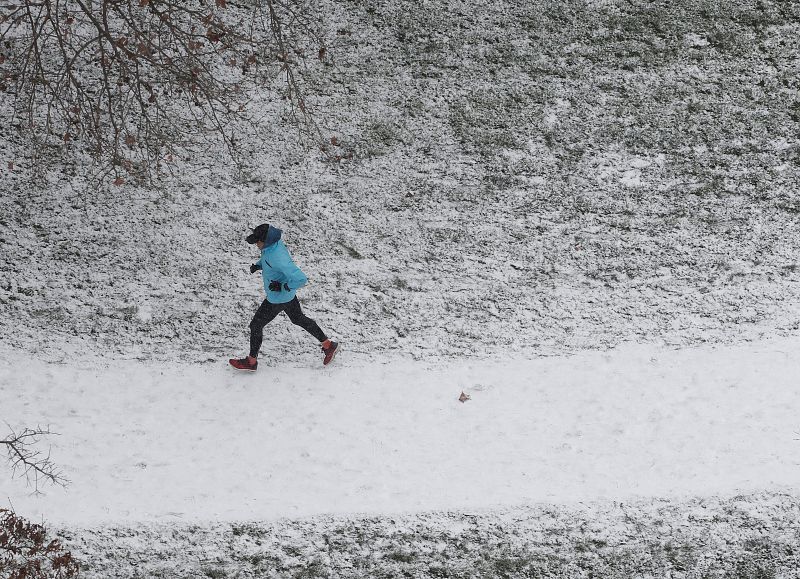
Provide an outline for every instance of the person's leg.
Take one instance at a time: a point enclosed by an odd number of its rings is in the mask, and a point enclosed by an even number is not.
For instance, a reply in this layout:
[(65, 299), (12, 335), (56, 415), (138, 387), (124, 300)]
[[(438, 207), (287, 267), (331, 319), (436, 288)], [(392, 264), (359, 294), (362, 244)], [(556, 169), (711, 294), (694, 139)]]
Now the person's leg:
[(255, 314), (249, 326), (251, 331), (250, 342), (250, 350), (249, 357), (253, 359), (257, 358), (263, 339), (263, 330), (264, 326), (274, 319), (283, 309), (286, 304), (273, 304), (265, 299)]
[(284, 305), (286, 306), (284, 310), (292, 323), (301, 327), (318, 339), (322, 344), (329, 339), (314, 320), (304, 315), (299, 302), (296, 296), (293, 300)]

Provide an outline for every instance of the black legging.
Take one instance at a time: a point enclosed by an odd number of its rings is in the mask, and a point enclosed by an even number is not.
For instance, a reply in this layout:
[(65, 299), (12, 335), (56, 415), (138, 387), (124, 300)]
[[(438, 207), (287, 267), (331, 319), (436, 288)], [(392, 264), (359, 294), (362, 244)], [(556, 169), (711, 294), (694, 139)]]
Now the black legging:
[(256, 312), (250, 324), (251, 333), (250, 340), (250, 356), (257, 357), (263, 340), (263, 327), (274, 319), (280, 312), (284, 311), (292, 323), (301, 327), (310, 333), (322, 343), (328, 338), (314, 320), (304, 315), (297, 297), (288, 302), (275, 304), (265, 299)]

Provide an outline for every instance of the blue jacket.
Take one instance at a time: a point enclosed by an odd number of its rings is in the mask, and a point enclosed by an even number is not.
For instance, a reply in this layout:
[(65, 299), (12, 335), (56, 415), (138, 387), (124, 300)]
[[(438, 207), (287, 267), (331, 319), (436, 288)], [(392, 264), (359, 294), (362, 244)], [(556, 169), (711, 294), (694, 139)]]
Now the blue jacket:
[[(257, 264), (261, 266), (264, 287), (267, 299), (271, 303), (285, 303), (294, 299), (297, 289), (305, 285), (308, 280), (306, 276), (293, 261), (284, 243), (281, 239), (282, 231), (270, 225), (268, 230), (264, 248)], [(272, 281), (279, 281), (282, 287), (282, 291), (269, 291), (269, 286)], [(285, 289), (284, 284), (290, 289)]]

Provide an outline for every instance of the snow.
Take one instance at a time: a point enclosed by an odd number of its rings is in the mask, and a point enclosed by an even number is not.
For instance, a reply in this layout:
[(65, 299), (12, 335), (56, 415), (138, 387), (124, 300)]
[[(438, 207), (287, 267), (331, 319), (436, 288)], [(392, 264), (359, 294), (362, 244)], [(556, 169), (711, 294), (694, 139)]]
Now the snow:
[[(528, 360), (428, 364), (423, 362), (381, 363), (348, 358), (346, 350), (326, 369), (311, 352), (302, 365), (264, 364), (256, 374), (241, 374), (218, 363), (188, 367), (124, 361), (109, 368), (86, 369), (22, 359), (0, 365), (0, 398), (13, 426), (43, 424), (61, 435), (52, 439), (52, 456), (72, 481), (67, 490), (46, 487), (44, 496), (32, 495), (20, 481), (0, 480), (0, 497), (28, 516), (71, 525), (173, 521), (198, 522), (277, 519), (348, 513), (383, 514), (455, 509), (490, 509), (544, 503), (568, 505), (587, 500), (626, 500), (648, 497), (689, 497), (796, 488), (800, 481), (797, 409), (800, 405), (800, 339), (793, 337), (743, 345), (679, 349), (630, 344), (612, 351)], [(464, 403), (457, 401), (462, 390), (471, 397)]]
[(796, 578), (800, 560), (795, 548), (800, 508), (797, 498), (786, 494), (760, 493), (746, 496), (575, 505), (570, 507), (541, 505), (488, 512), (442, 512), (383, 517), (348, 515), (264, 522), (218, 523), (206, 526), (188, 523), (155, 523), (65, 531), (62, 536), (81, 560), (91, 560), (85, 579), (105, 579), (109, 577), (232, 577), (243, 579), (270, 577), (330, 577), (360, 579), (364, 577), (552, 577), (579, 579), (598, 577), (755, 577)]
[[(696, 520), (719, 520), (748, 502), (781, 531), (796, 525), (799, 451), (800, 282), (800, 138), (797, 128), (799, 21), (788, 3), (735, 2), (717, 15), (705, 3), (527, 2), (372, 1), (327, 4), (334, 64), (312, 66), (308, 99), (339, 163), (299, 147), (274, 94), (254, 93), (251, 103), (264, 122), (256, 127), (234, 126), (241, 149), (236, 164), (206, 134), (189, 143), (155, 187), (101, 183), (75, 151), (54, 151), (55, 169), (38, 173), (31, 147), (12, 130), (0, 136), (0, 418), (12, 427), (51, 425), (53, 458), (72, 482), (34, 497), (22, 481), (0, 476), (0, 500), (27, 518), (62, 524), (87, 562), (98, 560), (96, 535), (121, 551), (117, 527), (142, 543), (142, 564), (160, 564), (162, 538), (199, 524), (214, 544), (220, 529), (247, 519), (283, 532), (301, 527), (302, 540), (323, 544), (327, 531), (372, 514), (379, 533), (394, 526), (394, 516), (429, 518), (432, 537), (461, 528), (465, 512), (485, 511), (475, 544), (488, 550), (500, 512), (524, 522), (502, 532), (539, 540), (553, 529), (528, 529), (549, 516), (559, 524), (590, 500), (611, 517), (586, 518), (608, 542), (642, 541), (640, 562), (661, 539), (661, 520), (683, 530), (706, 562), (755, 540), (752, 520), (736, 517), (714, 543)], [(332, 368), (321, 368), (316, 344), (282, 318), (271, 324), (258, 374), (234, 375), (224, 358), (245, 353), (248, 321), (262, 297), (260, 282), (246, 272), (255, 254), (241, 241), (248, 228), (264, 220), (282, 228), (293, 256), (312, 280), (300, 293), (304, 310), (346, 347)], [(575, 561), (599, 554), (570, 535), (555, 535), (568, 552), (559, 576), (582, 577)], [(196, 537), (187, 531), (185, 543), (168, 543), (174, 575), (183, 576)], [(139, 573), (122, 556), (104, 578)], [(616, 505), (634, 499), (643, 532)], [(593, 576), (651, 576), (637, 565)], [(796, 531), (785, 545), (799, 553)]]
[[(558, 3), (433, 1), (424, 3), (379, 1), (334, 4), (327, 13), (335, 66), (312, 65), (310, 101), (319, 112), (323, 136), (337, 139), (332, 153), (354, 156), (333, 163), (297, 146), (296, 131), (282, 120), (274, 94), (253, 94), (252, 107), (265, 120), (259, 127), (235, 127), (242, 148), (237, 166), (204, 137), (170, 165), (173, 173), (151, 188), (95, 182), (89, 168), (67, 157), (41, 179), (32, 183), (30, 149), (13, 133), (0, 135), (0, 329), (8, 346), (54, 361), (77, 356), (205, 361), (224, 357), (239, 349), (260, 292), (246, 272), (253, 255), (241, 240), (248, 227), (265, 220), (282, 227), (293, 255), (312, 280), (300, 298), (325, 329), (348, 341), (354, 351), (388, 354), (386, 345), (399, 341), (401, 353), (420, 359), (458, 358), (467, 346), (478, 355), (547, 355), (613, 347), (631, 341), (693, 345), (791, 335), (800, 325), (800, 269), (796, 264), (800, 232), (796, 69), (800, 24), (775, 3), (755, 12), (749, 1), (733, 3), (724, 13), (710, 14), (704, 3)], [(685, 38), (713, 40), (722, 28), (738, 35), (736, 43), (689, 46)], [(284, 358), (295, 360), (298, 344), (284, 331), (275, 337)], [(737, 260), (747, 263), (744, 274), (731, 277), (726, 265)], [(501, 314), (493, 316), (483, 306), (491, 301)]]

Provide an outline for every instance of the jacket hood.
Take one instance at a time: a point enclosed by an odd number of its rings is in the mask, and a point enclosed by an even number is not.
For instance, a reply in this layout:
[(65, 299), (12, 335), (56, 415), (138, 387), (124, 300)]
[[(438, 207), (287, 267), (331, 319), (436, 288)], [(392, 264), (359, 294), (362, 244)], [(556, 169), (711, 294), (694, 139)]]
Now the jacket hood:
[(265, 248), (275, 243), (281, 239), (282, 234), (282, 230), (276, 227), (270, 225), (267, 232), (265, 239), (264, 238)]

